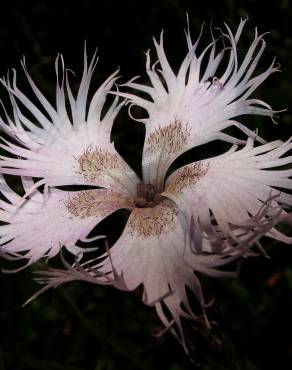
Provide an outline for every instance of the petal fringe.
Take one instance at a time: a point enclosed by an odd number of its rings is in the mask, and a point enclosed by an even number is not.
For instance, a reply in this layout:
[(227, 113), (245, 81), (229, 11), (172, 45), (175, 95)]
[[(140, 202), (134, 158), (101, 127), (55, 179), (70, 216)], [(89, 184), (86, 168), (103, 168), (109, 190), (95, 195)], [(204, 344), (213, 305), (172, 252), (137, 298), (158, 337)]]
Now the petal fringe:
[[(265, 72), (255, 76), (254, 72), (266, 46), (263, 36), (255, 30), (254, 39), (241, 63), (239, 62), (237, 47), (244, 25), (246, 21), (241, 21), (235, 35), (226, 24), (226, 32), (221, 31), (221, 36), (217, 40), (212, 37), (212, 41), (198, 56), (197, 49), (200, 37), (194, 44), (188, 31), (187, 36), (188, 52), (176, 75), (168, 62), (164, 49), (162, 32), (159, 42), (154, 40), (158, 61), (151, 66), (150, 53), (147, 51), (146, 70), (152, 86), (146, 86), (130, 80), (125, 86), (147, 94), (151, 100), (126, 92), (118, 92), (117, 94), (128, 99), (133, 104), (142, 107), (148, 112), (149, 118), (141, 120), (146, 126), (146, 135), (143, 156), (143, 177), (145, 181), (153, 184), (161, 190), (166, 172), (173, 161), (181, 154), (191, 148), (217, 139), (237, 144), (243, 142), (221, 132), (228, 127), (235, 126), (249, 136), (264, 141), (243, 125), (232, 118), (247, 114), (253, 114), (273, 117), (275, 113), (269, 105), (261, 100), (249, 98), (259, 85), (270, 75), (280, 69), (273, 61)], [(218, 42), (226, 41), (230, 44), (218, 52)], [(204, 60), (208, 60), (206, 66), (202, 64)], [(158, 62), (161, 69), (155, 68)], [(227, 66), (223, 65), (227, 57)]]

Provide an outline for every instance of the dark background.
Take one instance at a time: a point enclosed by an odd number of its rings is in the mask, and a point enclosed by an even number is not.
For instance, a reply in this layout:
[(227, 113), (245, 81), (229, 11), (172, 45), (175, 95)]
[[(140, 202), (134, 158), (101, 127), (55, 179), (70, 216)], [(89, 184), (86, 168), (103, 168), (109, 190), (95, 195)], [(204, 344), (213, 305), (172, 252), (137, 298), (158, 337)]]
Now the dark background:
[[(203, 279), (207, 294), (215, 294), (216, 300), (209, 316), (217, 322), (210, 334), (202, 329), (186, 328), (187, 340), (192, 348), (190, 361), (176, 341), (168, 334), (158, 339), (153, 336), (162, 327), (153, 310), (140, 303), (139, 294), (128, 294), (111, 289), (80, 283), (73, 283), (42, 295), (23, 309), (21, 305), (38, 287), (32, 280), (31, 271), (27, 270), (17, 274), (0, 276), (0, 370), (112, 370), (118, 369), (139, 370), (238, 369), (243, 370), (292, 369), (292, 254), (291, 247), (263, 240), (271, 259), (260, 257), (242, 262), (240, 280), (225, 280)], [(242, 118), (253, 128), (258, 127), (261, 135), (269, 139), (277, 138), (286, 139), (291, 135), (292, 121), (291, 113), (292, 99), (292, 8), (289, 0), (274, 1), (270, 3), (262, 1), (189, 1), (185, 0), (125, 1), (19, 1), (3, 1), (0, 6), (0, 75), (5, 75), (10, 67), (16, 67), (20, 85), (26, 87), (19, 61), (24, 54), (30, 71), (41, 88), (53, 102), (54, 96), (54, 62), (57, 52), (64, 54), (66, 66), (81, 75), (84, 41), (87, 40), (89, 54), (98, 46), (100, 58), (94, 78), (96, 86), (119, 66), (124, 81), (135, 75), (144, 75), (145, 50), (152, 47), (152, 36), (159, 36), (161, 29), (165, 29), (165, 45), (173, 67), (178, 67), (187, 50), (183, 30), (186, 25), (186, 11), (189, 15), (191, 28), (195, 38), (203, 21), (207, 21), (203, 45), (209, 40), (208, 24), (221, 27), (225, 20), (234, 31), (241, 17), (249, 19), (240, 44), (244, 50), (252, 39), (255, 26), (262, 32), (271, 32), (266, 37), (268, 46), (259, 69), (267, 67), (275, 55), (282, 66), (282, 73), (273, 75), (257, 93), (257, 97), (263, 98), (276, 109), (289, 108), (281, 117), (277, 126), (268, 119), (254, 118)], [(143, 128), (132, 123), (133, 136), (129, 138), (128, 120), (125, 111), (118, 120), (114, 133), (120, 151), (139, 172), (138, 158), (143, 140)], [(113, 220), (115, 230), (123, 223), (117, 217)], [(4, 261), (2, 267), (13, 267)], [(104, 226), (111, 233), (110, 224)], [(6, 99), (2, 88), (1, 98)]]

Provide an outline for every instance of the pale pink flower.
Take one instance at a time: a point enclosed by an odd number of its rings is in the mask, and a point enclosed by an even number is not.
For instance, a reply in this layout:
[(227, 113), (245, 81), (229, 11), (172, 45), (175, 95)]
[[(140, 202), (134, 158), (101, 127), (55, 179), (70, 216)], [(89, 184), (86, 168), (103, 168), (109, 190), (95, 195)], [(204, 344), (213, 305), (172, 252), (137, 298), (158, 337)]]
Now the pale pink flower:
[[(1, 238), (1, 252), (4, 256), (26, 259), (29, 265), (41, 258), (52, 258), (64, 247), (76, 256), (76, 261), (72, 266), (65, 261), (66, 270), (51, 269), (42, 273), (39, 281), (46, 284), (45, 289), (76, 279), (89, 281), (131, 291), (143, 284), (143, 300), (145, 304), (154, 306), (163, 324), (176, 335), (185, 347), (181, 318), (197, 319), (189, 304), (186, 287), (192, 292), (201, 305), (203, 316), (207, 307), (196, 271), (214, 277), (232, 276), (237, 273), (223, 270), (223, 266), (244, 256), (257, 255), (252, 246), (263, 252), (259, 239), (264, 235), (285, 243), (292, 243), (292, 238), (285, 236), (274, 227), (280, 223), (290, 223), (289, 209), (292, 204), (292, 181), (291, 156), (286, 154), (292, 149), (291, 140), (267, 143), (237, 120), (240, 115), (253, 114), (273, 117), (275, 113), (267, 103), (251, 97), (255, 89), (272, 73), (279, 69), (273, 64), (264, 72), (256, 76), (254, 72), (265, 47), (263, 37), (256, 32), (254, 39), (241, 62), (237, 58), (237, 47), (245, 21), (241, 21), (235, 36), (226, 25), (226, 33), (221, 32), (227, 46), (217, 53), (217, 40), (213, 40), (201, 54), (196, 53), (198, 42), (193, 43), (188, 31), (187, 36), (188, 52), (177, 74), (173, 73), (165, 54), (162, 35), (159, 43), (155, 42), (158, 61), (151, 66), (149, 51), (147, 55), (146, 70), (152, 84), (143, 86), (133, 80), (122, 86), (147, 94), (148, 100), (134, 93), (111, 91), (118, 74), (112, 74), (97, 90), (89, 102), (88, 90), (97, 59), (95, 55), (88, 66), (86, 52), (84, 56), (84, 70), (76, 98), (71, 91), (62, 57), (58, 56), (56, 60), (57, 85), (55, 106), (51, 105), (32, 80), (23, 63), (25, 73), (40, 106), (39, 108), (17, 88), (15, 71), (11, 78), (1, 79), (11, 98), (13, 114), (0, 121), (1, 127), (5, 133), (0, 146), (6, 153), (1, 156), (0, 173), (21, 176), (25, 196), (16, 195), (1, 176), (0, 189), (6, 200), (0, 200)], [(122, 97), (132, 104), (145, 108), (149, 116), (141, 120), (146, 128), (142, 165), (143, 179), (139, 178), (119, 154), (110, 139), (113, 122), (124, 103)], [(93, 242), (86, 237), (96, 225), (118, 209), (129, 209), (131, 213), (120, 239), (102, 255), (97, 249), (95, 259), (86, 262), (84, 253), (89, 250), (76, 246), (79, 240)], [(189, 149), (219, 139), (233, 144), (229, 151), (221, 155), (185, 165), (166, 178), (167, 171), (176, 158)], [(229, 126), (236, 126), (248, 137), (246, 142), (226, 134), (222, 131)], [(55, 188), (63, 185), (94, 185), (97, 189), (69, 192)], [(117, 97), (105, 113), (104, 106), (108, 93)], [(222, 58), (227, 56), (227, 65), (222, 69)], [(206, 65), (202, 68), (202, 59), (208, 59)], [(32, 178), (41, 179), (35, 183)]]

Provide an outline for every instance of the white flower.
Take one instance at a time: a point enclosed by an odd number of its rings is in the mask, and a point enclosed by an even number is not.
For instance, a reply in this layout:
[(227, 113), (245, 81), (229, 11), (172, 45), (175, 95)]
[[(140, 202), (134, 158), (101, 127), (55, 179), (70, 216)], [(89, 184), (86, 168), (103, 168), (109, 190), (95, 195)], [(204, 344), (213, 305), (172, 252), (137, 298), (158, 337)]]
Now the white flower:
[[(0, 121), (4, 134), (0, 146), (6, 153), (1, 156), (0, 173), (21, 176), (25, 195), (21, 197), (13, 191), (1, 176), (0, 189), (6, 200), (0, 200), (0, 218), (3, 224), (0, 228), (1, 255), (27, 259), (29, 265), (41, 258), (56, 256), (64, 246), (78, 258), (72, 267), (65, 261), (66, 270), (51, 269), (42, 273), (39, 281), (46, 284), (45, 289), (76, 279), (113, 285), (120, 289), (133, 290), (142, 284), (144, 303), (154, 306), (163, 324), (175, 334), (185, 347), (181, 318), (197, 318), (189, 305), (186, 287), (191, 290), (201, 305), (204, 316), (206, 306), (201, 285), (195, 273), (199, 272), (211, 276), (233, 276), (236, 272), (222, 271), (221, 267), (244, 256), (255, 255), (254, 246), (263, 251), (259, 240), (264, 235), (285, 243), (292, 243), (292, 238), (283, 235), (276, 227), (279, 223), (291, 223), (289, 212), (292, 202), (292, 196), (284, 191), (292, 189), (292, 170), (288, 165), (292, 163), (292, 157), (286, 154), (292, 149), (292, 141), (267, 143), (235, 119), (244, 114), (258, 114), (273, 117), (274, 112), (266, 102), (249, 97), (253, 92), (269, 75), (278, 70), (273, 64), (259, 76), (253, 74), (265, 46), (263, 39), (257, 34), (240, 64), (237, 55), (237, 45), (245, 22), (241, 21), (235, 36), (226, 25), (227, 34), (221, 36), (230, 44), (217, 54), (215, 40), (197, 57), (196, 52), (198, 41), (194, 44), (187, 33), (188, 52), (177, 74), (172, 71), (164, 52), (162, 37), (159, 44), (155, 41), (160, 71), (150, 64), (150, 57), (148, 52), (146, 68), (152, 87), (131, 81), (125, 86), (147, 93), (151, 101), (129, 92), (110, 92), (117, 76), (114, 72), (97, 90), (88, 103), (88, 90), (97, 59), (95, 55), (88, 66), (86, 52), (84, 56), (84, 70), (76, 99), (71, 91), (62, 57), (58, 56), (56, 60), (57, 85), (56, 90), (56, 107), (52, 106), (36, 86), (23, 65), (29, 83), (40, 104), (40, 109), (17, 88), (15, 71), (11, 79), (1, 79), (11, 98), (13, 114)], [(147, 127), (142, 162), (143, 178), (139, 179), (116, 150), (110, 138), (113, 122), (125, 101), (118, 103), (121, 96), (146, 109), (149, 117), (141, 120)], [(86, 237), (99, 222), (122, 207), (132, 212), (118, 241), (103, 254), (96, 251), (96, 259), (89, 261), (84, 260), (83, 253), (89, 250), (77, 246), (78, 240), (93, 242)], [(218, 139), (234, 144), (229, 151), (219, 156), (188, 164), (165, 178), (168, 168), (178, 156), (193, 147)], [(222, 132), (233, 124), (248, 136), (246, 143)], [(69, 192), (55, 188), (63, 185), (94, 185), (97, 189)], [(104, 114), (104, 105), (109, 92), (118, 96)], [(227, 67), (222, 71), (222, 57), (228, 54)], [(210, 53), (206, 67), (202, 68), (201, 63)], [(44, 184), (44, 192), (37, 189)]]

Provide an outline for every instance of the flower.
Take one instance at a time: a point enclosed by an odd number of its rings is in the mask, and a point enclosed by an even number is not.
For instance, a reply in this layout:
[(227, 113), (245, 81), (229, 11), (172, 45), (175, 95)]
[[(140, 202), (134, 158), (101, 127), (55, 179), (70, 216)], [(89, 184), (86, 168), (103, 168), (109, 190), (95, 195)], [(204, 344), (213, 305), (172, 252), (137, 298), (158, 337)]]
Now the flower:
[[(42, 258), (50, 258), (62, 252), (63, 246), (77, 257), (73, 265), (64, 260), (65, 269), (52, 269), (42, 272), (38, 280), (46, 285), (42, 291), (76, 279), (89, 281), (130, 291), (143, 284), (143, 302), (154, 307), (163, 324), (186, 346), (181, 318), (198, 319), (191, 308), (186, 289), (190, 290), (201, 305), (201, 313), (209, 324), (204, 310), (208, 307), (197, 273), (215, 277), (237, 275), (221, 267), (241, 258), (256, 255), (255, 248), (264, 253), (259, 239), (264, 235), (285, 243), (292, 243), (292, 238), (284, 235), (275, 227), (281, 223), (291, 224), (290, 210), (292, 198), (288, 191), (292, 189), (292, 171), (289, 167), (292, 157), (286, 154), (292, 149), (291, 139), (285, 142), (279, 140), (268, 143), (235, 119), (241, 115), (252, 114), (274, 117), (275, 111), (264, 101), (250, 97), (253, 92), (269, 75), (279, 70), (273, 63), (263, 74), (255, 75), (254, 71), (265, 48), (263, 37), (257, 32), (243, 60), (239, 62), (237, 47), (245, 22), (241, 21), (235, 35), (227, 25), (220, 38), (229, 44), (217, 53), (218, 39), (214, 39), (200, 55), (196, 51), (200, 38), (193, 44), (188, 30), (187, 37), (188, 52), (176, 75), (169, 64), (163, 46), (163, 35), (155, 45), (158, 61), (152, 65), (148, 51), (146, 69), (151, 85), (143, 85), (132, 80), (122, 86), (122, 91), (112, 90), (117, 78), (117, 71), (108, 77), (89, 100), (88, 93), (97, 58), (95, 53), (89, 64), (85, 49), (83, 74), (76, 98), (72, 92), (62, 56), (56, 58), (56, 106), (51, 105), (32, 80), (23, 61), (23, 67), (30, 86), (39, 102), (39, 107), (18, 89), (14, 70), (12, 76), (1, 80), (9, 95), (12, 106), (12, 117), (5, 110), (5, 118), (0, 121), (1, 128), (4, 133), (0, 145), (3, 152), (0, 159), (0, 190), (5, 199), (0, 201), (0, 233), (1, 253), (4, 257), (26, 259), (28, 266)], [(142, 180), (138, 177), (117, 151), (110, 137), (114, 120), (125, 103), (130, 103), (129, 115), (134, 104), (147, 110), (148, 117), (140, 120), (145, 125), (146, 131), (142, 160)], [(119, 209), (128, 209), (130, 214), (125, 227), (117, 242), (103, 253), (96, 248), (80, 248), (77, 241), (91, 242), (102, 237), (88, 238), (90, 231), (100, 222)], [(168, 167), (188, 149), (220, 139), (233, 145), (228, 151), (218, 156), (187, 164), (167, 176)], [(4, 174), (14, 175), (21, 178), (25, 195), (21, 196), (7, 185)], [(247, 136), (247, 140), (240, 140), (222, 131), (234, 125)], [(61, 186), (87, 185), (95, 188), (68, 192)], [(85, 254), (89, 251), (96, 253), (95, 258), (88, 261)], [(105, 104), (114, 93), (114, 100), (105, 112)], [(141, 97), (138, 92), (145, 93), (149, 98)]]

